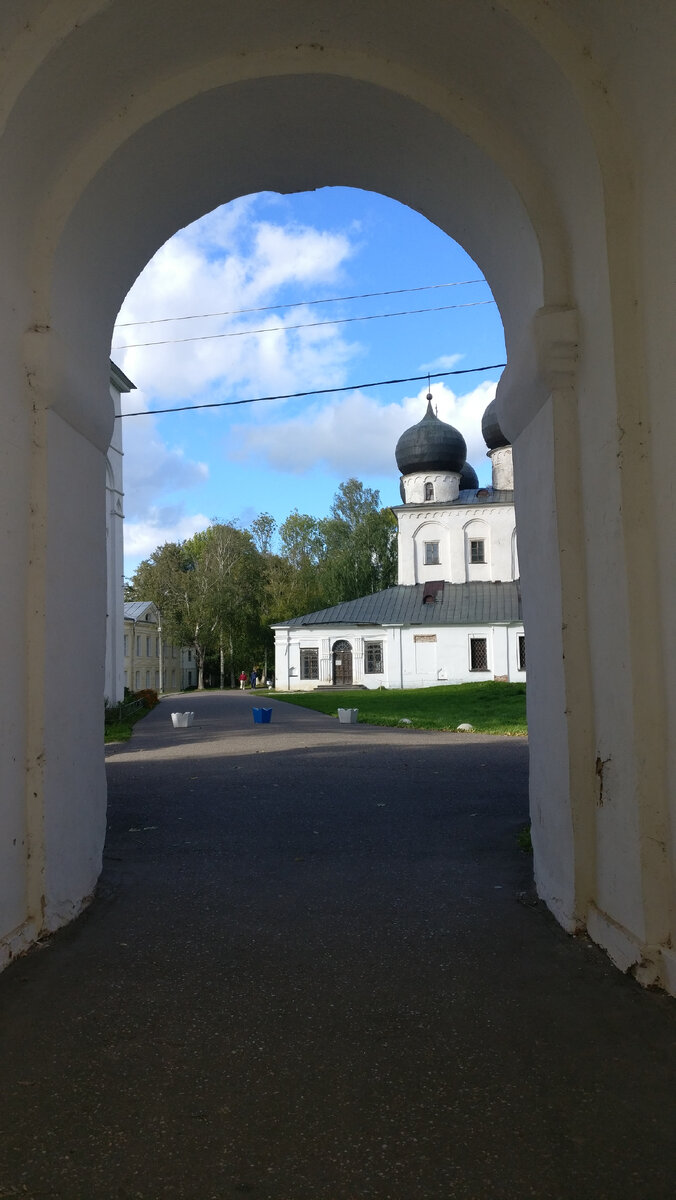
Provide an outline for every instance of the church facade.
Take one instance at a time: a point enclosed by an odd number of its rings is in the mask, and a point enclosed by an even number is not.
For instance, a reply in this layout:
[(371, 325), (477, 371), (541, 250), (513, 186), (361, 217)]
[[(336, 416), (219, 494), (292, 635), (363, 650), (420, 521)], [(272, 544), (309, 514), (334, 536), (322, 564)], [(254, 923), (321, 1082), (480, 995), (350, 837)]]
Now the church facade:
[(484, 414), (482, 429), (492, 463), (492, 487), (479, 488), (475, 472), (466, 461), (466, 444), (460, 433), (434, 415), (430, 393), (425, 417), (401, 436), (394, 452), (401, 475), (401, 504), (393, 510), (398, 520), (398, 583), (392, 588), (275, 624), (275, 682), (277, 690), (300, 691), (323, 687), (416, 688), (473, 681), (526, 680), (525, 638), (521, 605), (513, 489), (512, 449), (499, 428), (492, 403)]

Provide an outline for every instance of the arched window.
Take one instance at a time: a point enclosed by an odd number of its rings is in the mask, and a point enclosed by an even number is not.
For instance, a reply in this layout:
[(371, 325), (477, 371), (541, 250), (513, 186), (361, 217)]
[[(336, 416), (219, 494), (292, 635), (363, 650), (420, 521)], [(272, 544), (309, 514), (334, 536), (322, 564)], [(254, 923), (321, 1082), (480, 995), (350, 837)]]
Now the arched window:
[(434, 498), (434, 490), (432, 482), (426, 482), (424, 486), (424, 497), (425, 501), (432, 501)]

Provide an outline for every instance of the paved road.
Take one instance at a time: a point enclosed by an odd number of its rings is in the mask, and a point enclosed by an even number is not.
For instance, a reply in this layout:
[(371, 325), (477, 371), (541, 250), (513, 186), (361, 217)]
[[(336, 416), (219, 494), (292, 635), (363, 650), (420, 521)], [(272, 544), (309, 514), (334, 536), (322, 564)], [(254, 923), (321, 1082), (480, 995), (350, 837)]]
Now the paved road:
[(530, 863), (515, 841), (526, 820), (527, 748), (523, 740), (341, 726), (329, 718), (274, 701), (271, 725), (254, 726), (248, 694), (191, 696), (197, 723), (187, 731), (173, 731), (168, 714), (178, 701), (167, 700), (138, 727), (132, 742), (109, 749), (110, 819), (104, 873), (98, 897), (83, 919), (0, 976), (0, 1197), (69, 1200), (492, 1200), (659, 1200), (676, 1195), (674, 1124), (675, 1005), (620, 976), (597, 948), (565, 936), (542, 906), (529, 903)]

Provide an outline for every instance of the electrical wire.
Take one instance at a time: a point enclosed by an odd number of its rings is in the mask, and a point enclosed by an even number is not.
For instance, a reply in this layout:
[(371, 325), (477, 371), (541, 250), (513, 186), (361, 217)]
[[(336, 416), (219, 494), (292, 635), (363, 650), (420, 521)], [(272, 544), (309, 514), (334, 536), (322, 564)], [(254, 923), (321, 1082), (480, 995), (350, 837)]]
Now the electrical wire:
[(292, 399), (313, 396), (342, 393), (368, 388), (381, 387), (405, 383), (422, 381), (501, 369), (505, 367), (507, 363), (501, 363), (469, 368), (430, 373), (422, 375), (397, 379), (375, 381), (332, 388), (316, 389), (294, 393), (191, 405), (178, 406), (173, 408), (140, 410), (135, 412), (116, 414), (116, 419), (140, 416), (151, 416), (170, 413), (253, 404), (267, 401)]
[(211, 340), (246, 336), (272, 332), (278, 333), (307, 328), (361, 322), (433, 312), (438, 312), (496, 304), (493, 299), (459, 304), (361, 316), (340, 318), (330, 320), (260, 328), (230, 331), (209, 335), (202, 335), (185, 338), (172, 338), (140, 343), (127, 343), (112, 346), (112, 350), (121, 350)]
[(486, 283), (484, 277), (474, 280), (456, 281), (376, 292), (294, 302), (210, 313), (196, 314), (116, 323), (115, 328), (119, 329), (133, 326), (157, 324), (171, 322), (250, 314), (299, 307), (307, 307), (316, 305), (419, 292), (429, 290)]

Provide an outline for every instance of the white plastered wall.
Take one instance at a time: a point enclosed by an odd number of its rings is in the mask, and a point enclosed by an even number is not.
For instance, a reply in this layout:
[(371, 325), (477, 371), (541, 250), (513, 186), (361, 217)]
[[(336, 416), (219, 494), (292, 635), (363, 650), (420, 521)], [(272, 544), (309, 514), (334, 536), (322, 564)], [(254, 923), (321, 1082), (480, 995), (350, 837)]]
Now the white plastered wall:
[[(364, 626), (354, 629), (337, 626), (278, 627), (275, 632), (275, 688), (281, 691), (313, 691), (319, 685), (332, 683), (332, 648), (337, 641), (348, 640), (352, 649), (353, 683), (373, 689), (383, 687), (395, 690), (472, 682), (487, 682), (497, 678), (524, 683), (527, 674), (518, 667), (518, 637), (525, 633), (522, 624), (468, 626)], [(487, 639), (487, 669), (482, 671), (471, 670), (470, 642), (472, 638)], [(365, 668), (365, 645), (368, 641), (382, 643), (383, 672), (369, 673)], [(300, 654), (303, 649), (317, 650), (319, 670), (318, 679), (302, 679)]]
[[(673, 786), (676, 752), (668, 733), (676, 708), (676, 636), (670, 616), (676, 581), (672, 447), (674, 374), (669, 323), (674, 301), (673, 137), (675, 32), (672, 6), (603, 0), (592, 6), (577, 0), (458, 0), (452, 5), (394, 0), (383, 24), (381, 5), (291, 1), (283, 6), (178, 0), (139, 7), (136, 0), (6, 0), (0, 128), (0, 257), (1, 499), (11, 518), (0, 527), (0, 548), (12, 574), (1, 581), (3, 655), (13, 694), (2, 696), (2, 842), (8, 872), (0, 875), (0, 942), (7, 949), (76, 912), (92, 888), (100, 858), (105, 798), (100, 737), (105, 598), (105, 456), (113, 427), (106, 368), (112, 321), (127, 288), (158, 245), (186, 222), (229, 198), (261, 189), (295, 190), (338, 183), (380, 190), (411, 205), (461, 241), (487, 275), (504, 318), (509, 364), (498, 393), (498, 413), (518, 463), (517, 523), (528, 636), (531, 698), (531, 789), (538, 888), (564, 925), (588, 928), (621, 965), (676, 989), (670, 954), (673, 907)], [(76, 697), (74, 712), (47, 723), (45, 715), (64, 692)]]
[[(452, 583), (477, 582), (495, 580), (503, 582), (518, 578), (514, 573), (513, 535), (515, 528), (515, 514), (513, 505), (456, 505), (446, 508), (429, 504), (425, 506), (398, 506), (394, 510), (398, 523), (398, 584), (409, 585), (442, 579)], [(471, 564), (469, 545), (472, 538), (482, 538), (485, 543), (486, 564)], [(439, 563), (430, 565), (425, 562), (425, 543), (438, 541)]]
[[(123, 649), (124, 599), (123, 536), (123, 474), (122, 421), (116, 418), (111, 443), (107, 454), (106, 475), (106, 519), (107, 575), (106, 642), (104, 686), (104, 695), (110, 703), (118, 703), (124, 697), (124, 654)], [(111, 378), (110, 391), (116, 417), (121, 413), (121, 394), (115, 379)]]

